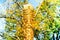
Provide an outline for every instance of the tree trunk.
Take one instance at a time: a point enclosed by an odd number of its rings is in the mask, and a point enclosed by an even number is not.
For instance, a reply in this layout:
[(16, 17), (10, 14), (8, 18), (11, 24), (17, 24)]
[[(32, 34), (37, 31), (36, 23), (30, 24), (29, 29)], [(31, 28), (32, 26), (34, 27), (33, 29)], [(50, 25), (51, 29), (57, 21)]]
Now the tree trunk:
[(32, 18), (32, 13), (33, 15), (32, 11), (28, 5), (27, 7), (29, 8), (25, 9), (27, 8), (24, 8), (23, 13), (22, 21), (23, 25), (22, 24), (24, 36), (24, 40), (33, 40), (34, 36), (34, 32), (32, 28), (31, 22)]

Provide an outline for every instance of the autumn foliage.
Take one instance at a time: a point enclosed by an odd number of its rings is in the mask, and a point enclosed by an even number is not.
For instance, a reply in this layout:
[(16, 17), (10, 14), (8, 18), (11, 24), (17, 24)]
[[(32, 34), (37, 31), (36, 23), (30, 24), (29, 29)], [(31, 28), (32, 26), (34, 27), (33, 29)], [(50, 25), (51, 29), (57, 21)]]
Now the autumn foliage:
[[(34, 7), (30, 3), (29, 4), (27, 0), (26, 0), (23, 2), (20, 1), (20, 2), (18, 2), (16, 1), (16, 2), (13, 1), (14, 3), (10, 6), (11, 7), (6, 10), (6, 26), (5, 26), (5, 31), (7, 32), (4, 35), (7, 35), (8, 37), (5, 36), (6, 37), (6, 40), (34, 40), (34, 37), (37, 38), (37, 40), (39, 39), (38, 37), (40, 33), (44, 34), (44, 38), (42, 40), (49, 40), (51, 38), (49, 37), (50, 32), (53, 32), (54, 33), (56, 31), (56, 28), (58, 29), (58, 28), (60, 28), (59, 24), (57, 23), (56, 19), (57, 19), (57, 15), (56, 14), (57, 14), (56, 9), (58, 5), (60, 5), (59, 3), (59, 0), (44, 0), (42, 2), (40, 5), (38, 5), (36, 9), (34, 9)], [(60, 23), (60, 21), (58, 21)], [(9, 36), (7, 34), (9, 34)], [(55, 25), (58, 25), (58, 26)], [(59, 18), (58, 19), (59, 20)], [(59, 26), (59, 27), (58, 26)]]

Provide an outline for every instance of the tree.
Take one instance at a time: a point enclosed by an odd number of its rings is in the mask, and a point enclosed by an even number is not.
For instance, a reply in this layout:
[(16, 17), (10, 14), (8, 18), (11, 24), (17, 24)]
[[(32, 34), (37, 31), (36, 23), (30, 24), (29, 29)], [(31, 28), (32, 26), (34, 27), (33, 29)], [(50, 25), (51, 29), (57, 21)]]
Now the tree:
[[(39, 9), (36, 16), (36, 20), (40, 22), (40, 29), (41, 27), (40, 33), (42, 31), (44, 34), (44, 38), (45, 36), (44, 40), (49, 40), (50, 38), (49, 39), (49, 35), (51, 32), (58, 31), (55, 29), (59, 29), (55, 26), (56, 24), (54, 23), (56, 23), (55, 19), (57, 15), (56, 14), (56, 8), (59, 4), (59, 1), (58, 3), (59, 0), (55, 0), (55, 3), (54, 0), (44, 0), (41, 5), (42, 6), (38, 6), (38, 10)], [(37, 18), (38, 18), (38, 19), (37, 20)]]
[[(24, 1), (20, 0), (21, 1), (15, 0), (17, 1), (11, 0), (14, 2), (11, 6), (7, 5), (9, 6), (7, 10), (6, 11), (6, 15), (3, 15), (4, 18), (6, 18), (6, 24), (5, 29), (6, 33), (5, 31), (4, 36), (6, 39), (7, 40), (33, 40), (34, 37), (38, 38), (36, 39), (39, 40), (38, 36), (40, 32), (41, 33), (44, 34), (44, 39), (42, 40), (49, 40), (50, 38), (49, 39), (49, 35), (51, 32), (55, 32), (57, 27), (58, 29), (60, 26), (58, 27), (55, 26), (60, 24), (60, 23), (56, 23), (59, 22), (60, 22), (60, 21), (58, 21), (54, 18), (57, 18), (56, 13), (56, 8), (59, 4), (60, 6), (59, 1), (60, 0), (43, 0), (43, 1), (40, 6), (39, 4), (38, 6), (35, 11), (35, 9), (34, 9), (32, 5), (28, 3), (28, 0), (22, 0)], [(1, 17), (2, 17), (2, 16), (1, 15)], [(6, 37), (6, 35), (7, 35), (7, 36)]]

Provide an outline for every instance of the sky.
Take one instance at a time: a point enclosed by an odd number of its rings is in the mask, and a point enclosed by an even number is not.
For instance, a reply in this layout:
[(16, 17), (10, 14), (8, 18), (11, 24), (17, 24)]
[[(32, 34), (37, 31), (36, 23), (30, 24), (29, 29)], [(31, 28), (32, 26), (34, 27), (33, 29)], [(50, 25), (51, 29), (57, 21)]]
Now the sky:
[(29, 0), (29, 4), (30, 2), (34, 7), (35, 9), (39, 4), (40, 0), (35, 1), (37, 0)]
[[(7, 1), (5, 0), (0, 0), (0, 14), (4, 14), (6, 9), (6, 5), (2, 5)], [(5, 19), (4, 18), (0, 18), (0, 32), (3, 32), (4, 31), (5, 23)]]
[(4, 3), (6, 0), (0, 0), (0, 4)]

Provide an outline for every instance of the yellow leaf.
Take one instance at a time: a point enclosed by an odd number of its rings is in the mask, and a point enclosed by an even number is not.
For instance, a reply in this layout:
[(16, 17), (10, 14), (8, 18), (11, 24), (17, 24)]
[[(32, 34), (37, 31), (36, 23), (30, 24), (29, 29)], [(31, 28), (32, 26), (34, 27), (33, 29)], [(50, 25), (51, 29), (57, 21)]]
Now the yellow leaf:
[(55, 3), (59, 0), (46, 0), (48, 2)]
[(17, 4), (15, 3), (10, 7), (15, 8), (17, 7)]

